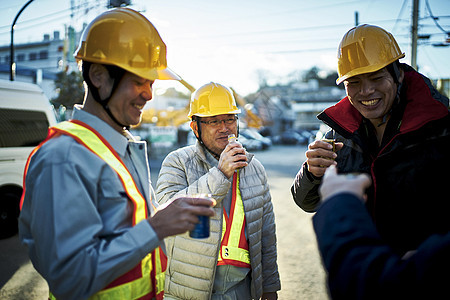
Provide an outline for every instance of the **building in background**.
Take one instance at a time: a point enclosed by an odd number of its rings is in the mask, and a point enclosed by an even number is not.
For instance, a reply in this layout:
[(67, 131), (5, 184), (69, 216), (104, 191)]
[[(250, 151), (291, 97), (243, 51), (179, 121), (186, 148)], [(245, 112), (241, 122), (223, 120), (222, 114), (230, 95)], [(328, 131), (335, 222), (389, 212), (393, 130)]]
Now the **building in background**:
[(279, 135), (288, 130), (301, 131), (307, 130), (312, 131), (318, 130), (321, 122), (315, 117), (324, 109), (335, 104), (345, 97), (345, 90), (336, 86), (320, 86), (314, 79), (307, 82), (301, 82), (291, 83), (287, 85), (268, 86), (262, 88), (257, 92), (247, 97), (249, 102), (253, 104), (254, 113), (260, 117), (263, 123), (264, 130), (270, 135)]
[[(54, 82), (57, 73), (64, 71), (69, 71), (77, 69), (77, 65), (73, 56), (76, 46), (76, 41), (79, 39), (80, 33), (76, 33), (70, 26), (66, 31), (65, 35), (62, 38), (59, 31), (54, 31), (52, 37), (49, 33), (44, 35), (42, 41), (22, 44), (14, 44), (14, 52), (16, 67), (15, 80), (19, 81), (35, 83), (39, 85), (49, 99), (55, 98), (58, 94), (54, 87)], [(10, 79), (10, 45), (0, 45), (0, 79)]]

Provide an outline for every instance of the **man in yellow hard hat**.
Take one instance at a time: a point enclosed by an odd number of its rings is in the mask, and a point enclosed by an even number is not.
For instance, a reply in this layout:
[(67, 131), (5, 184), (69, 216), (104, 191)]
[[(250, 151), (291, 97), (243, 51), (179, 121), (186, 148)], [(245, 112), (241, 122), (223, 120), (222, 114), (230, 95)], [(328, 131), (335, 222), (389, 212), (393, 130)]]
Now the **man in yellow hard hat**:
[(170, 202), (179, 195), (190, 194), (209, 194), (216, 200), (215, 215), (210, 221), (209, 238), (194, 238), (187, 234), (181, 235), (168, 239), (168, 271), (166, 275), (166, 299), (276, 299), (280, 284), (278, 271), (274, 214), (265, 169), (253, 155), (246, 152), (240, 143), (234, 140), (238, 135), (238, 116), (240, 112), (230, 89), (220, 84), (211, 82), (200, 87), (191, 96), (190, 109), (191, 127), (198, 140), (196, 144), (179, 149), (169, 154), (163, 161), (157, 184), (157, 199), (160, 204)]
[(28, 246), (30, 259), (36, 269), (49, 284), (50, 299), (163, 299), (164, 273), (166, 266), (163, 239), (168, 236), (182, 233), (193, 229), (199, 215), (213, 216), (215, 212), (209, 207), (215, 204), (211, 200), (175, 199), (163, 208), (157, 209), (153, 190), (150, 184), (146, 144), (135, 140), (127, 128), (139, 123), (144, 105), (152, 99), (152, 84), (157, 79), (180, 79), (167, 68), (166, 47), (153, 25), (141, 14), (131, 9), (120, 8), (105, 12), (93, 20), (86, 28), (75, 56), (80, 61), (87, 89), (83, 105), (75, 108), (73, 119), (50, 128), (48, 138), (32, 152), (26, 166), (24, 191), (21, 203), (19, 230), (21, 241)]
[(344, 83), (347, 96), (335, 105), (324, 110), (317, 117), (332, 128), (325, 136), (336, 140), (337, 153), (331, 152), (331, 145), (319, 140), (310, 144), (306, 153), (306, 160), (296, 177), (291, 190), (295, 201), (304, 211), (315, 212), (320, 199), (317, 190), (327, 166), (336, 165), (339, 173), (363, 172), (371, 176), (374, 185), (368, 190), (367, 207), (376, 224), (381, 236), (401, 255), (418, 247), (423, 240), (434, 233), (447, 232), (450, 228), (450, 202), (447, 197), (448, 173), (450, 166), (450, 119), (448, 107), (448, 98), (438, 93), (429, 80), (409, 66), (398, 62), (404, 56), (393, 36), (385, 30), (377, 26), (369, 25), (360, 25), (348, 31), (343, 37), (339, 47), (337, 84)]

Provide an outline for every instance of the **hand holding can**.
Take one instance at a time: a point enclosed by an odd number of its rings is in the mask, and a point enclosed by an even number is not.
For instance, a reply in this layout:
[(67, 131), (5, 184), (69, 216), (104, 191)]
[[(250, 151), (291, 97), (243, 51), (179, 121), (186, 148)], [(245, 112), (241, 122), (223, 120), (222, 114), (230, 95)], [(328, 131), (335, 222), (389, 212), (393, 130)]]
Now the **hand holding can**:
[[(332, 149), (330, 149), (331, 151), (335, 153), (336, 152), (336, 148), (335, 141), (334, 139), (321, 139), (321, 141), (325, 142), (331, 145), (332, 145)], [(333, 160), (334, 162), (334, 158), (325, 156), (320, 156), (323, 158), (329, 160)], [(319, 166), (323, 168), (325, 168), (329, 166), (321, 165)]]
[[(196, 224), (194, 230), (193, 230), (189, 232), (189, 236), (192, 238), (208, 238), (210, 234), (210, 220), (209, 216), (199, 215), (197, 216), (200, 221)], [(189, 196), (189, 197), (197, 199), (201, 198), (204, 199), (209, 199), (213, 201), (214, 201), (210, 194), (196, 194), (198, 195)]]
[[(332, 144), (332, 147), (331, 151), (336, 152), (336, 146), (335, 142), (336, 143), (334, 139), (322, 139), (322, 141), (323, 141), (330, 144), (331, 146)], [(332, 160), (334, 159), (328, 158), (326, 159), (330, 159)]]

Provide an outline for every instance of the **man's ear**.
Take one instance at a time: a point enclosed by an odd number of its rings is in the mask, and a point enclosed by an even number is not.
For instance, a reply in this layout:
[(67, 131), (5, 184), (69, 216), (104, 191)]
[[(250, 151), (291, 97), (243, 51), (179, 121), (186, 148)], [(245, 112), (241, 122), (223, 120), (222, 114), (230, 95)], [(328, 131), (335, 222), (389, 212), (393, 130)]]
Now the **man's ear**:
[(99, 64), (93, 64), (90, 66), (89, 73), (89, 77), (93, 85), (97, 88), (99, 88), (105, 84), (109, 78), (109, 74), (107, 70), (103, 65)]
[(194, 133), (197, 138), (198, 138), (198, 125), (196, 121), (191, 121), (190, 126)]

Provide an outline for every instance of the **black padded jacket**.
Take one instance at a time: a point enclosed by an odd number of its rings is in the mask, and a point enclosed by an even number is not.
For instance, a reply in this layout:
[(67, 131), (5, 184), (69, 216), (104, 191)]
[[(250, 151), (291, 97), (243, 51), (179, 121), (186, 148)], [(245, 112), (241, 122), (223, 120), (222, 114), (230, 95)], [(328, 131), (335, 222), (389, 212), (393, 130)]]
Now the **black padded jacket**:
[[(450, 118), (448, 106), (448, 98), (438, 93), (427, 78), (406, 65), (402, 64), (405, 75), (401, 89), (400, 101), (393, 109), (381, 146), (374, 145), (374, 136), (369, 133), (371, 124), (352, 106), (347, 97), (318, 115), (318, 118), (332, 128), (325, 136), (344, 143), (344, 147), (339, 151), (336, 160), (339, 173), (362, 172), (369, 174), (374, 182), (368, 193), (367, 207), (382, 237), (400, 253), (415, 249), (426, 238), (434, 233), (446, 233), (450, 228)], [(306, 212), (315, 212), (319, 202), (318, 188), (321, 181), (308, 172), (304, 163), (293, 183), (291, 190), (295, 202)]]

